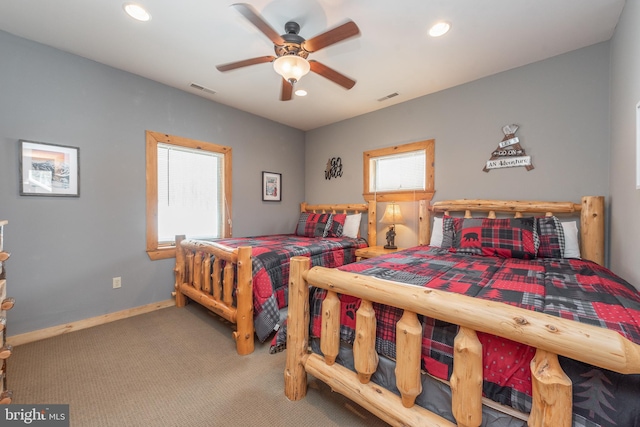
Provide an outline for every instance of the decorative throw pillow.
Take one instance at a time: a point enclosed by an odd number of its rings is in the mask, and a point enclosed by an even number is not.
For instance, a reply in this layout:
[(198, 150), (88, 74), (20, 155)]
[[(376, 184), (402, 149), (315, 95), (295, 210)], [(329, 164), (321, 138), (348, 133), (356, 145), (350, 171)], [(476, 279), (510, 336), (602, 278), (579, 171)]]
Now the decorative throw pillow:
[(452, 248), (453, 244), (455, 229), (456, 218), (444, 215), (443, 218), (442, 231), (443, 235), (442, 239), (441, 248)]
[(562, 227), (564, 232), (565, 240), (565, 249), (563, 254), (564, 258), (581, 258), (581, 254), (579, 244), (578, 230), (576, 221), (568, 221), (566, 222), (562, 222)]
[(537, 234), (535, 227), (535, 221), (533, 217), (527, 218), (510, 218), (500, 219), (478, 218), (454, 218), (454, 237), (453, 246), (450, 250), (451, 252), (511, 258), (532, 259), (536, 257), (538, 246)]
[(344, 237), (357, 238), (359, 233), (362, 213), (356, 213), (358, 214), (347, 215), (343, 228), (343, 232), (342, 234)]
[(431, 231), (431, 236), (429, 245), (435, 247), (441, 247), (443, 242), (443, 217), (433, 217), (433, 223)]
[(537, 232), (539, 237), (540, 243), (537, 256), (541, 258), (561, 258), (564, 256), (565, 248), (565, 237), (562, 225), (558, 218), (555, 216), (536, 217)]
[(327, 225), (330, 219), (331, 214), (324, 214), (308, 213), (301, 213), (299, 219), (295, 234), (299, 236), (310, 237), (324, 237), (325, 235)]
[(344, 225), (346, 220), (347, 214), (331, 214), (330, 219), (328, 223), (326, 228), (325, 237), (339, 237), (343, 235)]

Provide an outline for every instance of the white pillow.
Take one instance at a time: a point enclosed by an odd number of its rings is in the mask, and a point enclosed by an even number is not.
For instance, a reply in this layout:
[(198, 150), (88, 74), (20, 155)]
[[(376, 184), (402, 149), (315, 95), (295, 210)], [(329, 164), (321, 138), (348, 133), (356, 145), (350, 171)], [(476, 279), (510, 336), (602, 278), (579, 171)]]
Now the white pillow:
[(563, 229), (565, 238), (565, 243), (564, 258), (581, 258), (580, 250), (579, 245), (578, 230), (576, 221), (570, 221), (566, 222), (562, 222)]
[(436, 247), (441, 247), (443, 238), (443, 217), (434, 217), (433, 222), (431, 233), (431, 237), (429, 245)]
[(359, 214), (347, 215), (343, 227), (343, 231), (342, 235), (346, 237), (357, 238), (360, 227), (361, 217), (362, 213), (357, 213)]

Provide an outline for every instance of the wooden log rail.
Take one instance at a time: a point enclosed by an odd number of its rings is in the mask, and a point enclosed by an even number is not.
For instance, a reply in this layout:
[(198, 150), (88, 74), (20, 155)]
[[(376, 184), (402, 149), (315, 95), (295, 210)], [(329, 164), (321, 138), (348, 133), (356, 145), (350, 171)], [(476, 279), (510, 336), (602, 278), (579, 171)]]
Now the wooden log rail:
[[(534, 347), (537, 351), (531, 365), (533, 388), (533, 407), (528, 420), (529, 426), (571, 427), (572, 411), (571, 382), (561, 369), (557, 359), (560, 355), (624, 374), (640, 374), (640, 347), (613, 331), (499, 303), (433, 289), (408, 285), (321, 267), (309, 268), (309, 259), (295, 256), (291, 263), (285, 379), (285, 394), (291, 400), (299, 400), (306, 395), (307, 373), (327, 383), (334, 390), (346, 396), (390, 424), (400, 426), (451, 426), (456, 425), (414, 404), (415, 398), (421, 391), (420, 370), (422, 329), (417, 319), (417, 313), (461, 326), (454, 344), (454, 368), (450, 383), (452, 391), (452, 410), (458, 426), (478, 427), (482, 420), (482, 348), (475, 332), (479, 331), (496, 335)], [(396, 376), (401, 398), (368, 380), (377, 367), (378, 359), (375, 349), (376, 326), (371, 307), (372, 302), (398, 307), (405, 312), (397, 326), (396, 339), (397, 351)], [(353, 348), (356, 373), (334, 363), (339, 347), (339, 306), (336, 302), (337, 294), (353, 295), (363, 300), (356, 316), (356, 336)], [(308, 353), (309, 331), (309, 285), (327, 289), (328, 294), (322, 309), (322, 325), (321, 348), (326, 357)]]
[[(188, 240), (183, 236), (176, 236), (175, 296), (177, 307), (185, 307), (188, 297), (237, 326), (233, 334), (238, 354), (245, 355), (254, 352), (254, 334), (251, 247), (241, 247), (234, 249), (212, 242)], [(233, 294), (235, 285), (236, 289), (235, 304)]]

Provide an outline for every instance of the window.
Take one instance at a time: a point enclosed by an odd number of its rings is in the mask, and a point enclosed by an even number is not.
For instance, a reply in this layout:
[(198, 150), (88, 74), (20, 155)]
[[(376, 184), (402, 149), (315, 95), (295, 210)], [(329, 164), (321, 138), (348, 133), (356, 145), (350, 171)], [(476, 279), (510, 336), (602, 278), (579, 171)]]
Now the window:
[(230, 147), (147, 131), (146, 136), (147, 149), (146, 156), (147, 188), (147, 253), (152, 260), (175, 257), (175, 235), (185, 235), (192, 238), (206, 238), (227, 237), (231, 235), (231, 167), (232, 151)]
[(363, 153), (364, 187), (363, 195), (366, 200), (370, 200), (374, 198), (378, 201), (411, 201), (417, 199), (424, 199), (429, 200), (433, 197), (434, 189), (434, 140), (428, 140), (368, 151)]

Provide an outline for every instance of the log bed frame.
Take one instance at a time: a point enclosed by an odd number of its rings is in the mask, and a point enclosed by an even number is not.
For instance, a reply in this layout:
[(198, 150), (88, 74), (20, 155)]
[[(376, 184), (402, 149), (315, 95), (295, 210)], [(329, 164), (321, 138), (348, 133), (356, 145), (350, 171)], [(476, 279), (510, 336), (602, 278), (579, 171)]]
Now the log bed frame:
[[(255, 349), (254, 338), (252, 262), (252, 249), (248, 246), (233, 248), (218, 243), (187, 239), (182, 235), (176, 237), (175, 293), (176, 307), (184, 307), (189, 299), (198, 303), (236, 326), (236, 330), (232, 334), (239, 355), (251, 354)], [(312, 205), (302, 202), (300, 208), (300, 212), (320, 213), (361, 213), (368, 212), (367, 241), (376, 243), (376, 209), (374, 201), (367, 204), (328, 204)], [(233, 294), (234, 282), (237, 282), (235, 301)], [(222, 261), (226, 262), (222, 269)]]
[[(452, 412), (459, 426), (480, 426), (482, 421), (482, 403), (492, 405), (482, 397), (482, 348), (475, 331), (486, 332), (535, 347), (537, 351), (531, 365), (533, 388), (532, 410), (528, 417), (528, 426), (570, 427), (572, 422), (572, 384), (559, 365), (558, 354), (623, 374), (640, 374), (640, 347), (613, 331), (499, 303), (441, 291), (407, 285), (320, 267), (309, 268), (308, 260), (294, 256), (291, 265), (289, 296), (286, 366), (284, 373), (285, 393), (288, 399), (295, 401), (304, 398), (307, 388), (307, 372), (390, 424), (398, 426), (455, 426), (451, 422), (413, 403), (421, 390), (421, 329), (417, 313), (461, 326), (454, 344), (454, 367), (450, 382)], [(604, 261), (604, 198), (600, 196), (582, 197), (582, 203), (463, 200), (435, 202), (427, 210), (433, 213), (465, 212), (467, 218), (472, 212), (505, 213), (520, 216), (524, 213), (580, 214), (581, 256), (602, 265)], [(396, 382), (401, 397), (370, 381), (370, 376), (377, 370), (378, 356), (375, 350), (375, 320), (372, 301), (401, 308), (405, 311), (397, 326)], [(337, 294), (348, 294), (363, 299), (356, 315), (356, 337), (353, 348), (356, 373), (334, 362), (339, 350), (339, 302)], [(325, 358), (309, 352), (309, 285), (326, 289), (328, 293), (322, 308), (322, 333), (320, 346)], [(420, 224), (431, 224), (429, 215), (425, 215)], [(419, 234), (428, 238), (430, 232)]]

